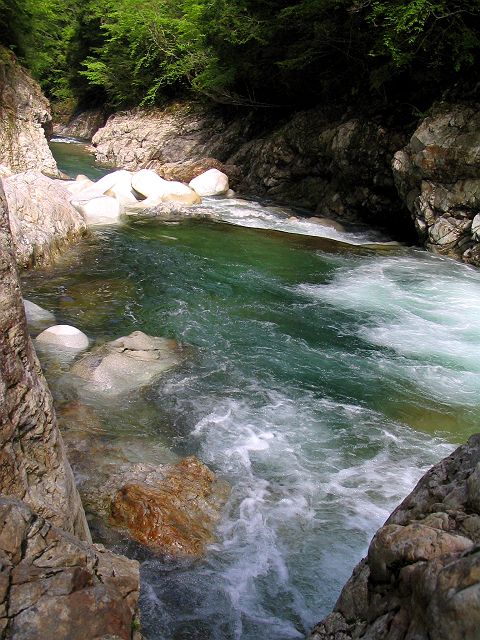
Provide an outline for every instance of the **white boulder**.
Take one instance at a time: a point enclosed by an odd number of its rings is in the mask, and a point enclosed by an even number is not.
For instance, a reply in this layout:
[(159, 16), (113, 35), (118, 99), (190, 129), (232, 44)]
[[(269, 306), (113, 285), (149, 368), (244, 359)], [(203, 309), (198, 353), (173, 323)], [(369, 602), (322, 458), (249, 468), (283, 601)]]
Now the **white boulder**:
[(104, 176), (95, 183), (95, 188), (103, 194), (107, 194), (116, 198), (120, 201), (121, 204), (128, 204), (138, 202), (132, 191), (132, 173), (125, 170), (118, 170)]
[(229, 189), (229, 183), (228, 176), (217, 169), (211, 169), (194, 178), (189, 184), (189, 187), (201, 196), (209, 196), (222, 195), (228, 193)]
[(42, 347), (52, 347), (61, 349), (65, 349), (77, 351), (82, 351), (88, 348), (89, 342), (88, 338), (81, 330), (69, 325), (55, 325), (47, 329), (38, 335), (35, 339), (35, 343)]
[(147, 169), (143, 169), (132, 175), (132, 186), (134, 190), (146, 198), (144, 204), (150, 207), (163, 202), (179, 202), (183, 204), (197, 204), (201, 203), (201, 199), (195, 191), (188, 186), (180, 182), (164, 180), (155, 171)]
[(111, 224), (115, 224), (119, 223), (121, 216), (121, 205), (120, 201), (113, 197), (103, 196), (96, 197), (86, 200), (72, 200), (71, 203), (84, 217), (85, 221), (88, 226)]

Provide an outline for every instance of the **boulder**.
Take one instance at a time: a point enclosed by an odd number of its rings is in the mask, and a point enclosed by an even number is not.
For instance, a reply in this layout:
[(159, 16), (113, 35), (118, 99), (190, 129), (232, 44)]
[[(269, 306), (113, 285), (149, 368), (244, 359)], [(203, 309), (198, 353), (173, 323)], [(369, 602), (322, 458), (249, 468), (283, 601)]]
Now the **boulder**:
[(173, 340), (149, 336), (140, 331), (136, 331), (129, 335), (107, 343), (87, 354), (73, 364), (71, 371), (73, 379), (80, 379), (83, 383), (83, 387), (95, 392), (111, 395), (121, 395), (134, 390), (139, 389), (152, 383), (165, 372), (178, 365), (182, 359), (180, 346)]
[(81, 213), (85, 221), (88, 226), (118, 224), (121, 220), (122, 207), (120, 202), (117, 198), (105, 195), (100, 196), (89, 199), (83, 199), (86, 193), (81, 193), (77, 195), (77, 199), (71, 201), (73, 206)]
[(82, 351), (88, 348), (89, 340), (85, 334), (75, 327), (68, 325), (55, 325), (45, 330), (36, 337), (35, 341), (36, 345), (45, 348), (65, 349), (75, 351)]
[(216, 540), (214, 531), (229, 493), (229, 487), (195, 457), (188, 457), (175, 464), (162, 466), (142, 464), (129, 465), (115, 463), (108, 469), (104, 468), (98, 477), (87, 480), (81, 486), (82, 497), (89, 511), (109, 521), (111, 526), (125, 530), (130, 537), (156, 552), (173, 556), (200, 556), (205, 553), (207, 545)]
[(242, 174), (240, 168), (234, 165), (228, 164), (224, 164), (215, 158), (209, 157), (168, 163), (162, 163), (161, 160), (153, 160), (147, 163), (146, 168), (155, 170), (161, 177), (167, 180), (175, 180), (187, 184), (200, 175), (211, 169), (217, 169), (228, 176), (230, 184), (236, 185), (240, 183), (242, 178)]
[(116, 638), (124, 640), (140, 640), (135, 631), (138, 626), (139, 569), (136, 561), (113, 554), (100, 545), (88, 545), (51, 524), (32, 511), (26, 504), (18, 500), (0, 497), (0, 635), (6, 640), (28, 640), (54, 638), (58, 640), (75, 640)]
[(226, 194), (229, 190), (229, 185), (228, 176), (216, 169), (212, 168), (192, 180), (189, 184), (190, 188), (197, 192), (201, 196), (213, 196)]
[(478, 265), (479, 242), (477, 217), (480, 210), (480, 112), (476, 106), (441, 104), (434, 108), (432, 114), (421, 122), (406, 146), (395, 154), (393, 161), (393, 173), (398, 190), (412, 216), (420, 241), (432, 251)]
[(71, 196), (59, 181), (53, 180), (36, 171), (29, 171), (5, 178), (3, 182), (9, 210), (10, 223), (13, 239), (17, 264), (22, 267), (48, 263), (54, 260), (68, 243), (72, 242), (85, 233), (86, 225), (83, 216), (68, 202)]
[(146, 198), (149, 206), (153, 206), (162, 202), (172, 201), (188, 205), (191, 204), (199, 204), (201, 200), (197, 193), (187, 186), (179, 182), (172, 182), (165, 180), (153, 171), (148, 169), (143, 169), (132, 176), (132, 186), (134, 190)]
[(133, 205), (128, 205), (125, 209), (126, 216), (138, 216), (144, 218), (154, 218), (166, 222), (177, 222), (189, 219), (197, 219), (210, 218), (212, 214), (211, 210), (204, 207), (200, 207), (171, 202), (163, 202), (152, 205), (146, 200)]
[(43, 330), (49, 326), (55, 324), (55, 316), (50, 312), (44, 309), (38, 305), (28, 300), (23, 301), (29, 331), (38, 332)]
[(447, 458), (431, 469), (419, 482), (412, 492), (393, 513), (371, 542), (367, 557), (357, 566), (336, 603), (334, 612), (326, 617), (312, 632), (309, 640), (352, 640), (358, 638), (374, 638), (378, 640), (431, 640), (477, 640), (480, 627), (480, 502), (480, 434), (477, 434)]
[(45, 132), (51, 123), (50, 106), (39, 85), (20, 65), (11, 51), (0, 45), (0, 164), (5, 166), (15, 173), (31, 170), (41, 171), (53, 176), (60, 175), (55, 161), (49, 148)]
[(95, 188), (104, 193), (117, 198), (122, 205), (138, 202), (132, 191), (132, 173), (124, 170), (119, 170), (106, 175), (95, 183)]

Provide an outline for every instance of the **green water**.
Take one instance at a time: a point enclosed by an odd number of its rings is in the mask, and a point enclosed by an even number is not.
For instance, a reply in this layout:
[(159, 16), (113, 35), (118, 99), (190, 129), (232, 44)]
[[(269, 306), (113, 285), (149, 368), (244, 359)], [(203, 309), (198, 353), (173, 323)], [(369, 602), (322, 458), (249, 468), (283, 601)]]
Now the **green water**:
[[(332, 607), (345, 580), (366, 549), (370, 537), (425, 470), (476, 430), (480, 415), (480, 271), (404, 247), (384, 252), (276, 232), (284, 223), (265, 214), (260, 222), (272, 230), (250, 228), (262, 212), (253, 204), (230, 205), (224, 216), (232, 223), (238, 214), (238, 225), (215, 222), (190, 222), (173, 226), (152, 221), (99, 230), (71, 251), (51, 270), (27, 274), (24, 281), (25, 296), (54, 312), (58, 321), (78, 326), (94, 341), (108, 340), (135, 330), (172, 337), (190, 346), (186, 363), (139, 396), (114, 407), (93, 406), (102, 420), (102, 438), (123, 448), (131, 461), (164, 462), (176, 455), (195, 454), (231, 483), (233, 491), (218, 530), (218, 540), (202, 561), (176, 563), (142, 555), (142, 617), (147, 639), (278, 640), (301, 637)], [(59, 372), (48, 373), (58, 402), (69, 400)]]

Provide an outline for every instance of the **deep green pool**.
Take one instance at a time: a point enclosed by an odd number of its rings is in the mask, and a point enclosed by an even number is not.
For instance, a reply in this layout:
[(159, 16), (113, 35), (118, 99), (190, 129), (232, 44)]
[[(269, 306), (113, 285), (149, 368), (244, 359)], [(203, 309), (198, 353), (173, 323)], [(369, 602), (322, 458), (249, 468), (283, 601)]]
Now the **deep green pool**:
[[(479, 427), (480, 407), (480, 271), (409, 248), (378, 251), (271, 231), (285, 223), (263, 214), (257, 204), (230, 205), (224, 217), (233, 223), (238, 206), (238, 225), (215, 222), (191, 222), (174, 226), (148, 221), (101, 229), (67, 254), (52, 271), (29, 273), (24, 280), (25, 296), (54, 312), (59, 322), (74, 324), (94, 339), (112, 339), (136, 329), (156, 335), (170, 336), (192, 347), (186, 365), (165, 378), (139, 400), (145, 412), (126, 406), (102, 414), (110, 438), (124, 438), (131, 458), (163, 462), (170, 453), (197, 455), (231, 483), (233, 490), (217, 538), (204, 561), (173, 563), (147, 557), (143, 563), (142, 615), (147, 639), (283, 640), (300, 637), (333, 606), (341, 587), (368, 546), (369, 538), (423, 472)], [(271, 230), (252, 228), (256, 218)]]

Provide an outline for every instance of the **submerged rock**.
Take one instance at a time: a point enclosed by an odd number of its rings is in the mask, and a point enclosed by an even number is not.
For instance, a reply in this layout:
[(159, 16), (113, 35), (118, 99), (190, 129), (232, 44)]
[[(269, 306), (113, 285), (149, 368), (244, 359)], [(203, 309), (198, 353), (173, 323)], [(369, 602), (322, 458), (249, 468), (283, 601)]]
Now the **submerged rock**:
[(134, 629), (138, 626), (137, 607), (139, 592), (138, 563), (110, 552), (100, 545), (89, 545), (56, 527), (33, 512), (22, 501), (0, 497), (0, 635), (6, 640), (28, 640), (54, 638), (58, 640), (80, 640), (102, 638), (134, 639), (136, 635)]
[(480, 433), (433, 468), (423, 477), (412, 492), (393, 513), (373, 539), (366, 558), (357, 566), (337, 601), (334, 612), (325, 618), (313, 631), (310, 640), (351, 640), (358, 638), (374, 638), (378, 640), (431, 640), (477, 640), (480, 624)]
[(312, 216), (306, 220), (311, 223), (317, 224), (326, 227), (331, 228), (339, 232), (345, 232), (346, 230), (342, 224), (335, 220), (328, 218), (323, 218)]
[(228, 497), (229, 487), (195, 457), (188, 457), (176, 464), (161, 466), (140, 464), (132, 465), (111, 465), (102, 469), (100, 476), (89, 479), (81, 485), (82, 496), (88, 509), (95, 514), (108, 519), (112, 526), (126, 530), (130, 537), (158, 553), (175, 556), (200, 556), (205, 553), (207, 545), (215, 540), (214, 530), (220, 518), (220, 512)]
[(151, 384), (163, 373), (178, 365), (182, 360), (180, 346), (174, 340), (158, 337), (152, 337), (140, 331), (136, 331), (129, 335), (105, 344), (88, 353), (75, 363), (71, 369), (72, 378), (84, 380), (83, 386), (92, 391), (112, 395), (120, 395)]
[(30, 331), (39, 332), (55, 323), (55, 316), (50, 312), (44, 309), (38, 305), (28, 300), (24, 300), (23, 302), (25, 311), (27, 323)]

